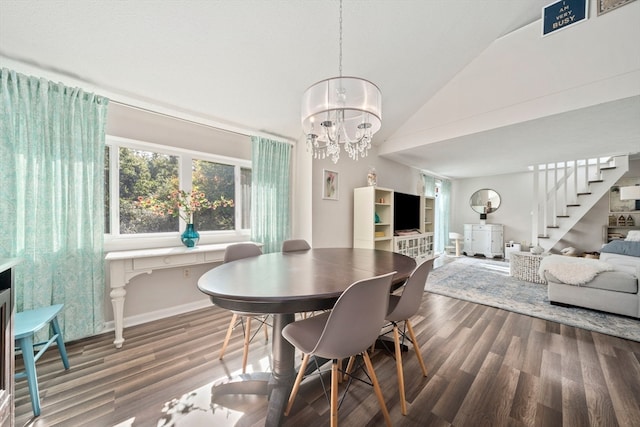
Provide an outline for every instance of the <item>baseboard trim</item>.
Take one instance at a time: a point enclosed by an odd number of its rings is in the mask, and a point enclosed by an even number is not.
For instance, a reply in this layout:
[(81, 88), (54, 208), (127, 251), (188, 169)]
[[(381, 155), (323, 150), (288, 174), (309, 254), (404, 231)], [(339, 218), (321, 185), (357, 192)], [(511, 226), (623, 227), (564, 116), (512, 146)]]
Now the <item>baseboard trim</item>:
[[(181, 305), (159, 310), (132, 316), (125, 317), (123, 321), (125, 328), (142, 324), (193, 311), (212, 306), (211, 300), (207, 298), (205, 299)], [(104, 323), (104, 327), (99, 333), (114, 331), (115, 327), (114, 321), (109, 321)]]

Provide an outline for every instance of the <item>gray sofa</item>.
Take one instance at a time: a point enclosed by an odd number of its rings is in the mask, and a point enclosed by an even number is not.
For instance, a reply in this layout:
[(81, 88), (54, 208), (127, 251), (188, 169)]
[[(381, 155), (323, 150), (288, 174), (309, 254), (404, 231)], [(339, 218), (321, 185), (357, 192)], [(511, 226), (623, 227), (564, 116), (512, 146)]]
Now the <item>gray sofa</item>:
[(541, 270), (541, 275), (548, 283), (548, 298), (551, 303), (583, 307), (632, 317), (640, 319), (640, 296), (638, 279), (640, 275), (640, 256), (632, 255), (636, 252), (619, 249), (623, 247), (637, 246), (640, 251), (640, 242), (630, 242), (616, 241), (604, 246), (600, 256), (600, 261), (610, 265), (611, 271), (603, 271), (597, 274), (593, 279), (586, 283), (578, 285), (568, 284), (559, 279), (550, 272)]

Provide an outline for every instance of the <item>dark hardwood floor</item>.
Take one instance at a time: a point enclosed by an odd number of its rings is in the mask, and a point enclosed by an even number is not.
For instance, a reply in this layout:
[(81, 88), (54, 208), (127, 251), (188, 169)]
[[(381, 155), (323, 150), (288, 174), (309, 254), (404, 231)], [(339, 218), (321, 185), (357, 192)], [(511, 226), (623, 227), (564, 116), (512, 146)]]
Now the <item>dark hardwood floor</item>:
[[(430, 376), (424, 379), (411, 349), (405, 357), (405, 378), (409, 415), (400, 414), (394, 359), (381, 350), (371, 356), (395, 426), (640, 426), (640, 343), (634, 342), (442, 296), (425, 293), (420, 314), (412, 320)], [(223, 362), (217, 358), (230, 316), (229, 312), (213, 307), (126, 329), (124, 347), (118, 351), (112, 346), (113, 334), (107, 334), (71, 343), (67, 347), (72, 368), (65, 372), (55, 349), (50, 349), (38, 364), (43, 415), (33, 419), (25, 380), (16, 383), (16, 425), (47, 426), (263, 426), (266, 400), (257, 396), (251, 399), (228, 398), (222, 406), (211, 407), (210, 389), (213, 382), (238, 373), (241, 364), (242, 344), (239, 331), (235, 332)], [(340, 409), (339, 419), (342, 426), (378, 426), (384, 423), (373, 391), (369, 386), (354, 382)], [(328, 405), (316, 376), (304, 382), (286, 426), (323, 426), (329, 424)], [(250, 348), (249, 363), (254, 370), (259, 371), (269, 366), (270, 346), (260, 334)]]

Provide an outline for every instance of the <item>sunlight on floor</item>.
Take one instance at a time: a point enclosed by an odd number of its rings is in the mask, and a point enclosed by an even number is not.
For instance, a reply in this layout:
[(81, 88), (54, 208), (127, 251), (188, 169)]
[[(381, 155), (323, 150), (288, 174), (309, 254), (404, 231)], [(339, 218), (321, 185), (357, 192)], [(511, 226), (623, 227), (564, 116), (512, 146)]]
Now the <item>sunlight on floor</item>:
[(232, 426), (241, 418), (244, 413), (212, 404), (211, 399), (211, 389), (214, 383), (218, 383), (221, 379), (190, 392), (168, 402), (166, 402), (162, 411), (163, 415), (157, 422), (157, 427), (172, 426), (176, 426), (225, 425)]
[(505, 265), (499, 265), (484, 263), (480, 263), (479, 266), (487, 269), (500, 272), (509, 275), (510, 271), (510, 268), (508, 263)]
[[(165, 403), (157, 423), (158, 427), (193, 427), (206, 425), (225, 426), (234, 426), (244, 416), (248, 409), (253, 410), (262, 405), (266, 406), (266, 397), (251, 395), (226, 395), (212, 403), (212, 388), (216, 385), (230, 380), (225, 376)], [(270, 362), (269, 357), (264, 357), (252, 364), (247, 364), (247, 373), (270, 371)], [(135, 421), (134, 417), (113, 427), (131, 427)], [(231, 378), (242, 374), (240, 369), (231, 373)]]

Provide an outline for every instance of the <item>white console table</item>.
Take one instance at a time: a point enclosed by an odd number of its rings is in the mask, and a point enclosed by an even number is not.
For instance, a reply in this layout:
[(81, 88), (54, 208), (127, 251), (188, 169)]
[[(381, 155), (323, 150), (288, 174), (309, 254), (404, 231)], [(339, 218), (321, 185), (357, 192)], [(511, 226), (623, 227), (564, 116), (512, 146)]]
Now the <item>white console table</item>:
[(126, 286), (132, 278), (144, 273), (149, 274), (154, 270), (172, 268), (193, 265), (219, 262), (223, 261), (225, 249), (229, 244), (200, 245), (194, 248), (176, 247), (108, 252), (105, 258), (109, 262), (111, 297), (113, 309), (115, 328), (115, 338), (114, 343), (117, 348), (121, 348), (124, 341), (123, 332), (124, 307), (126, 292)]

